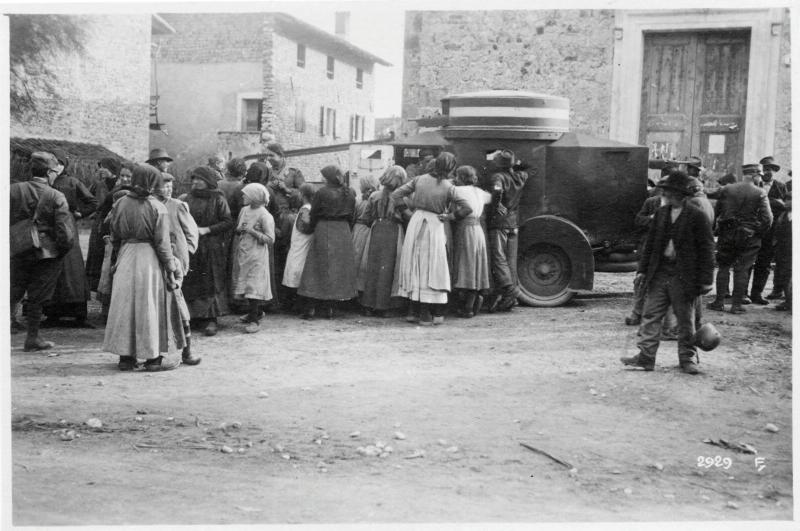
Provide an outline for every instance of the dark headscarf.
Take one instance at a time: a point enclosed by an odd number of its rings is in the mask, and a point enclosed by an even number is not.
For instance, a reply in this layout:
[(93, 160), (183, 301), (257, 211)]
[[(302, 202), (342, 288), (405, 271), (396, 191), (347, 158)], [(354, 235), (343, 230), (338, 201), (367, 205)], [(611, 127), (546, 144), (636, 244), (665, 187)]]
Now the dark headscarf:
[(400, 187), (406, 182), (407, 176), (406, 172), (400, 165), (394, 165), (389, 167), (380, 178), (380, 182), (386, 189), (393, 190)]
[(247, 170), (244, 181), (248, 183), (257, 183), (267, 185), (272, 176), (272, 170), (268, 164), (261, 162), (253, 162)]
[(340, 169), (337, 165), (328, 165), (321, 169), (321, 174), (325, 179), (327, 183), (336, 186), (341, 186), (344, 184), (344, 180), (343, 175)]
[(452, 153), (447, 152), (443, 152), (435, 159), (434, 168), (430, 174), (439, 180), (448, 178), (457, 165), (456, 158)]
[(132, 176), (132, 189), (133, 193), (141, 198), (144, 198), (153, 193), (162, 187), (163, 183), (161, 172), (157, 169), (149, 165), (144, 164), (135, 166)]
[(206, 166), (200, 166), (192, 170), (190, 174), (190, 178), (197, 178), (203, 181), (207, 184), (207, 189), (212, 190), (217, 189), (217, 177), (215, 171), (210, 168)]
[(121, 170), (121, 163), (116, 159), (108, 157), (110, 158), (102, 158), (98, 163), (98, 167), (104, 168), (110, 171), (115, 177), (118, 176)]

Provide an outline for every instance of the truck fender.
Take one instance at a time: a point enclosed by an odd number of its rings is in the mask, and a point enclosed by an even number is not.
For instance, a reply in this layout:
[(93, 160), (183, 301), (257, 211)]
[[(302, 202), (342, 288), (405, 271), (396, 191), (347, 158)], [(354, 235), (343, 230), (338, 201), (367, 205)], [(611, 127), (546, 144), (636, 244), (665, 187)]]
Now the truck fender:
[(527, 219), (520, 227), (519, 240), (519, 252), (520, 256), (532, 245), (544, 243), (560, 247), (568, 257), (571, 263), (571, 276), (568, 287), (572, 290), (593, 290), (594, 258), (590, 243), (586, 236), (577, 225), (567, 219), (552, 215), (542, 215)]

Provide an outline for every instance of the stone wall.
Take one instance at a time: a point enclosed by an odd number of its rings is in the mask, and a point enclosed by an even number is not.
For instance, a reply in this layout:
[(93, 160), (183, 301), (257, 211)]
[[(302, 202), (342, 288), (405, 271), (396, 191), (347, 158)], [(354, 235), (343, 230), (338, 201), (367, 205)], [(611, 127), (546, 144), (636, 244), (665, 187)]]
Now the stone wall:
[(784, 181), (790, 179), (786, 173), (792, 166), (792, 141), (791, 98), (791, 51), (789, 10), (787, 8), (782, 26), (780, 63), (778, 66), (778, 95), (776, 105), (776, 114), (775, 135), (773, 155), (783, 168), (777, 177)]
[(440, 109), (440, 99), (448, 94), (493, 89), (516, 89), (567, 97), (571, 101), (570, 130), (604, 137), (608, 136), (612, 75), (614, 11), (600, 10), (553, 10), (499, 11), (410, 11), (406, 13), (405, 51), (402, 118), (412, 118), (431, 114)]
[(38, 92), (34, 93), (38, 109), (10, 122), (10, 136), (48, 138), (99, 144), (131, 160), (142, 161), (147, 158), (149, 113), (151, 18), (149, 14), (136, 15), (83, 15), (80, 20), (87, 34), (84, 54), (70, 53), (52, 57), (51, 63), (55, 76), (51, 81), (58, 91), (54, 97)]
[(161, 37), (162, 46), (160, 52), (162, 61), (170, 63), (193, 63), (260, 62), (262, 57), (262, 32), (265, 13), (166, 13), (161, 15), (176, 31), (175, 34)]

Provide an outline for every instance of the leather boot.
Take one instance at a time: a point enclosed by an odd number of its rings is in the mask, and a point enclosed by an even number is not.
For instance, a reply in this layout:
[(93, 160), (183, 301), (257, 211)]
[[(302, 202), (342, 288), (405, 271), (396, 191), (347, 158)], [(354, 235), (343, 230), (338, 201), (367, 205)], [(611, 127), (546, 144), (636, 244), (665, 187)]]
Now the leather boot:
[(44, 340), (39, 337), (39, 331), (41, 315), (41, 311), (36, 312), (35, 310), (31, 309), (28, 314), (27, 335), (24, 345), (24, 351), (28, 352), (33, 351), (37, 351), (49, 349), (53, 347), (54, 343)]
[(466, 318), (472, 318), (475, 314), (474, 309), (476, 297), (477, 294), (474, 292), (469, 292), (465, 298), (462, 312), (462, 316)]
[(483, 306), (484, 300), (484, 296), (480, 294), (480, 292), (476, 294), (475, 301), (473, 308), (473, 313), (476, 317), (479, 314)]
[(202, 358), (198, 357), (192, 355), (190, 346), (191, 340), (188, 335), (186, 338), (186, 345), (183, 349), (182, 354), (182, 363), (189, 365), (196, 365), (201, 362)]

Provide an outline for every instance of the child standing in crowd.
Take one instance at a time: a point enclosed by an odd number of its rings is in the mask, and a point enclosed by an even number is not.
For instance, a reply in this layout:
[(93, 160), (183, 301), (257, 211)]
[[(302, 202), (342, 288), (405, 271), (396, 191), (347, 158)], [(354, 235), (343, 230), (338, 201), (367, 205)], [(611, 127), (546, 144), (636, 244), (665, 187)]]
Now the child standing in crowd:
[(368, 202), (370, 195), (377, 190), (378, 186), (377, 179), (369, 174), (359, 178), (359, 186), (361, 193), (361, 197), (359, 202), (355, 208), (355, 222), (352, 233), (352, 237), (355, 254), (355, 265), (357, 269), (356, 282), (356, 287), (359, 294), (363, 293), (365, 285), (365, 278), (366, 274), (365, 269), (364, 255), (369, 246), (370, 224), (367, 218)]
[(461, 291), (462, 298), (458, 313), (463, 317), (470, 318), (478, 313), (483, 303), (483, 293), (490, 289), (488, 257), (484, 232), (480, 224), (480, 219), (485, 205), (491, 202), (491, 194), (477, 187), (477, 176), (474, 168), (470, 166), (460, 166), (456, 171), (456, 187), (454, 191), (456, 197), (463, 200), (473, 210), (470, 214), (457, 222), (454, 234), (454, 263), (453, 272), (454, 288)]
[(273, 218), (265, 208), (269, 201), (269, 193), (262, 184), (252, 183), (245, 186), (242, 190), (243, 207), (240, 212), (236, 231), (239, 235), (237, 252), (238, 270), (234, 291), (235, 297), (248, 299), (249, 313), (240, 320), (247, 325), (245, 329), (247, 333), (254, 333), (258, 331), (262, 313), (260, 305), (272, 299), (272, 288), (270, 280), (269, 259), (269, 245), (275, 241), (275, 226)]
[(294, 301), (293, 309), (297, 309), (297, 291), (305, 264), (313, 232), (310, 220), (311, 203), (314, 196), (314, 188), (311, 184), (305, 183), (298, 188), (302, 198), (302, 205), (299, 210), (293, 228), (290, 246), (283, 278), (282, 284), (288, 288), (291, 293), (288, 297)]

